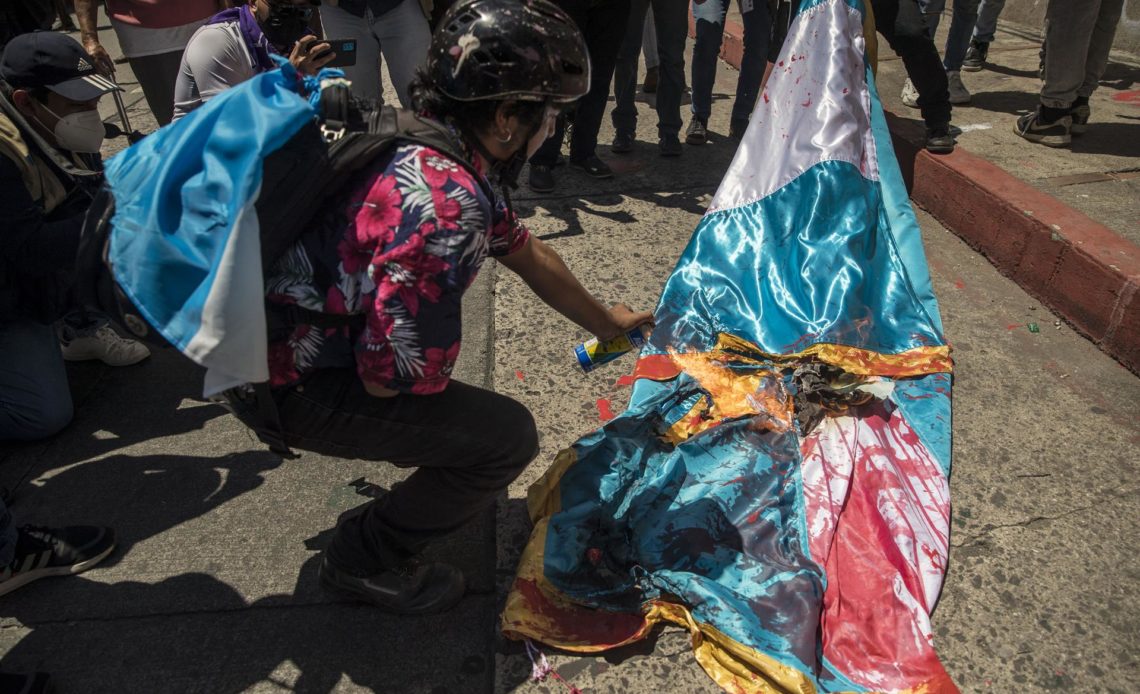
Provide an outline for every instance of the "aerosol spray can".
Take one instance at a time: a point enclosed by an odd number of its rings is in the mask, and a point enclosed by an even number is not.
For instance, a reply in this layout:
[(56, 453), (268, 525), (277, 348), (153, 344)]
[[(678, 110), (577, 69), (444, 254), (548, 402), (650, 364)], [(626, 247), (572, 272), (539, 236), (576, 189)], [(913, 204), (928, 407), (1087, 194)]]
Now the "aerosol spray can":
[(580, 365), (585, 372), (589, 372), (599, 366), (614, 360), (626, 353), (633, 350), (638, 350), (646, 343), (648, 327), (643, 325), (632, 329), (623, 334), (601, 343), (596, 337), (579, 344), (575, 348), (575, 354)]

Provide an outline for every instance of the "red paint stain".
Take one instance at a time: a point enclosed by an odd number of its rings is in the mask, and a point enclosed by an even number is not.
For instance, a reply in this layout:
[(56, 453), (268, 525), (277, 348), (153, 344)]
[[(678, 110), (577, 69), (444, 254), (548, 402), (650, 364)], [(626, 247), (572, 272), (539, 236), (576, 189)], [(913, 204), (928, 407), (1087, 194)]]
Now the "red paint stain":
[(1122, 103), (1126, 103), (1140, 106), (1140, 90), (1130, 90), (1132, 91), (1123, 92), (1113, 95), (1113, 100)]
[(763, 94), (763, 98), (765, 103), (769, 103), (769, 97), (767, 92), (765, 91)]
[(596, 403), (599, 413), (599, 417), (601, 421), (609, 421), (615, 418), (615, 415), (612, 410), (610, 400), (603, 398), (599, 398)]
[(760, 511), (758, 510), (750, 514), (746, 519), (747, 523), (752, 524), (756, 523), (759, 517)]
[(806, 102), (802, 103), (801, 105), (806, 108), (806, 107), (810, 107), (812, 105), (812, 101), (810, 97), (811, 96), (809, 96)]
[(847, 88), (843, 88), (841, 93), (845, 95), (849, 93), (849, 89)]
[(957, 279), (954, 284), (957, 289), (965, 289), (966, 285), (961, 279)]
[(1008, 324), (1006, 327), (1007, 330), (1011, 330), (1011, 331), (1019, 328), (1023, 325), (1019, 323), (1017, 324)]
[(618, 378), (615, 382), (615, 386), (630, 386), (635, 382), (635, 377), (631, 374), (627, 375), (624, 375)]
[(517, 379), (521, 381), (525, 380), (525, 375), (523, 371), (519, 370), (516, 370), (515, 373)]
[(784, 65), (784, 60), (783, 62), (782, 60), (777, 63), (778, 67), (783, 67)]

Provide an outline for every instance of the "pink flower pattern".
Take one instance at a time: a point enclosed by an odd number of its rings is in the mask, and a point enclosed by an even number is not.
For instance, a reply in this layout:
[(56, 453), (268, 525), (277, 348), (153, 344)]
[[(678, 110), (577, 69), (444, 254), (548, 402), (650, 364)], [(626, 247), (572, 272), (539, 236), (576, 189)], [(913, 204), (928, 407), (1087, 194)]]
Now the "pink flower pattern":
[[(430, 148), (408, 144), (379, 159), (360, 179), (361, 185), (349, 196), (347, 216), (334, 226), (328, 222), (304, 234), (293, 251), (305, 257), (269, 271), (268, 288), (288, 284), (294, 297), (311, 288), (311, 295), (324, 300), (324, 313), (364, 313), (363, 329), (318, 331), (311, 326), (298, 326), (289, 338), (269, 344), (271, 382), (275, 387), (295, 384), (313, 369), (353, 366), (366, 383), (407, 393), (430, 394), (445, 389), (460, 350), (460, 301), (487, 255), (504, 256), (521, 249), (530, 235), (514, 216), (509, 217), (502, 201), (488, 200), (470, 172), (449, 157)], [(284, 294), (269, 294), (270, 303), (289, 303)]]

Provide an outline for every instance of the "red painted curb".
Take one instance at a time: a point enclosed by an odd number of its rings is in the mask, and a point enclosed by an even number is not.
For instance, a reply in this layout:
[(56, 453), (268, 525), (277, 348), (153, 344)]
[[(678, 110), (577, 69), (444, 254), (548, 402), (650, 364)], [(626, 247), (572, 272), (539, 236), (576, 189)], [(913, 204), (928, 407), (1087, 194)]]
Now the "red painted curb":
[[(886, 113), (897, 157), (913, 201), (986, 257), (996, 267), (1134, 373), (1140, 373), (1140, 248), (1106, 227), (1051, 196), (1036, 189), (989, 162), (958, 147), (951, 155), (932, 155), (924, 150), (925, 132), (921, 124)], [(743, 52), (743, 26), (726, 20), (721, 58), (739, 70)], [(690, 13), (690, 37), (696, 33)]]

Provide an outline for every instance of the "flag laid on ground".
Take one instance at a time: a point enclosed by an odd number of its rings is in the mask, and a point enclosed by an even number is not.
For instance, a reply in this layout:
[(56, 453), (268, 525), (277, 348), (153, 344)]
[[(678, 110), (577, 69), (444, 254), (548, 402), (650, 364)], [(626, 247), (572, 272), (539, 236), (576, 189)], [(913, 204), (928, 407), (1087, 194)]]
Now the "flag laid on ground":
[(635, 385), (627, 411), (561, 453), (527, 500), (534, 527), (503, 615), (504, 633), (576, 652), (598, 652), (641, 639), (657, 623), (672, 622), (691, 631), (696, 659), (716, 682), (730, 692), (957, 692), (933, 650), (930, 617), (941, 588), (948, 557), (951, 364), (914, 214), (908, 202), (868, 62), (861, 0), (805, 0), (734, 161), (668, 281), (656, 312), (657, 327), (637, 363)]

